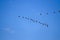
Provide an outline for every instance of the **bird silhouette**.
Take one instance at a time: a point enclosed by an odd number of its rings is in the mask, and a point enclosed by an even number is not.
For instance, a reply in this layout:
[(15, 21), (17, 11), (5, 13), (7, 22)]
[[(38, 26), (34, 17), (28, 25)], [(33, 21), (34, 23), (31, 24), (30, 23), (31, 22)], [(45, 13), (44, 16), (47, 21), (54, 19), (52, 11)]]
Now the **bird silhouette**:
[(47, 27), (49, 26), (47, 25), (46, 25)]
[(46, 25), (44, 23), (41, 25)]
[(20, 17), (19, 15), (18, 17)]
[(60, 9), (58, 12), (60, 13)]
[(49, 14), (47, 13), (46, 13), (47, 15)]
[(24, 16), (21, 17), (24, 18)]
[(42, 24), (40, 21), (38, 23)]
[(32, 19), (29, 19), (34, 22), (36, 22)]
[(29, 18), (25, 17), (25, 19), (29, 20)]
[(42, 15), (42, 13), (39, 14)]
[(48, 27), (48, 24), (46, 24), (44, 25)]
[(53, 14), (57, 13), (55, 12), (54, 10)]
[(36, 22), (38, 22), (37, 19)]

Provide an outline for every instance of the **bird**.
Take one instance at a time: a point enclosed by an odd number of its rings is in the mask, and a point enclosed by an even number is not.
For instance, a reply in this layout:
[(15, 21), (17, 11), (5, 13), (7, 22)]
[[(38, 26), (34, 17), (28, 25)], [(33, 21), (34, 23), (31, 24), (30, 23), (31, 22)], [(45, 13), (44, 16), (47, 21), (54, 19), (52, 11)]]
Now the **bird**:
[(25, 17), (25, 19), (29, 20), (29, 18)]
[(20, 17), (19, 15), (18, 17)]
[(40, 21), (38, 23), (42, 24)]
[(58, 12), (60, 13), (60, 9)]
[(23, 15), (22, 18), (24, 18)]
[(47, 13), (46, 13), (47, 15), (49, 14)]
[(57, 13), (55, 12), (54, 10), (53, 14)]
[(38, 22), (37, 19), (36, 22)]
[(46, 25), (44, 23), (41, 25)]
[(29, 19), (34, 22), (36, 22), (32, 19)]
[(47, 25), (46, 25), (47, 27), (49, 26)]
[(42, 15), (41, 12), (40, 15)]
[(44, 25), (48, 27), (48, 24), (46, 24)]

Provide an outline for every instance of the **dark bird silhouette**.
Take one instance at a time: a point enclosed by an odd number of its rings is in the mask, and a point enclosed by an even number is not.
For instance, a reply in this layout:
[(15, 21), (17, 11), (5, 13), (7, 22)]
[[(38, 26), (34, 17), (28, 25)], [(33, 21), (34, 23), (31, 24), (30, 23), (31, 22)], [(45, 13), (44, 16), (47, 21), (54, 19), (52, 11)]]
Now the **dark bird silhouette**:
[(47, 13), (46, 13), (47, 15), (49, 14)]
[(48, 24), (46, 24), (44, 25), (48, 27)]
[(38, 23), (42, 24), (40, 21)]
[(44, 25), (46, 24), (41, 24)]
[(36, 22), (38, 22), (37, 19)]
[(47, 26), (48, 28), (48, 25), (44, 25)]
[(18, 17), (20, 17), (19, 15)]
[(25, 19), (29, 20), (29, 18), (25, 17)]
[(42, 15), (42, 13), (39, 14)]
[(29, 19), (34, 22), (36, 22), (32, 19)]
[(23, 15), (22, 18), (24, 18)]
[(53, 14), (57, 13), (55, 12), (54, 10)]
[(58, 12), (60, 13), (60, 9)]

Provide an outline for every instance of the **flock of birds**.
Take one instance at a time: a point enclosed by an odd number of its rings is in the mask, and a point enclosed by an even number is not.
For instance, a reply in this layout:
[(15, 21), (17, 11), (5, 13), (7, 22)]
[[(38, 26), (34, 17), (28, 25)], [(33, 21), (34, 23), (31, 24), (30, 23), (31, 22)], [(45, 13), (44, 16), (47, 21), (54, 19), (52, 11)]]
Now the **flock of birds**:
[[(57, 12), (53, 11), (53, 14), (56, 14)], [(47, 11), (46, 15), (50, 14), (48, 13)], [(43, 15), (41, 12), (40, 15)], [(58, 11), (60, 14), (60, 10)]]
[[(34, 23), (38, 23), (47, 27), (48, 27), (48, 24), (44, 23), (41, 23), (40, 21), (32, 19), (32, 18), (22, 16), (18, 16), (18, 18), (21, 18), (32, 21)], [(10, 28), (4, 28), (2, 29), (9, 33), (15, 33), (15, 31)], [(56, 12), (53, 12), (54, 15)], [(60, 9), (58, 12), (60, 13)], [(42, 15), (41, 12), (40, 15)], [(47, 14), (48, 16), (48, 13)]]
[[(41, 24), (47, 27), (48, 27), (48, 24), (44, 23), (41, 23), (40, 21), (32, 19), (32, 18), (21, 16), (17, 16), (20, 18), (22, 18), (27, 20), (31, 20), (32, 22)], [(60, 9), (58, 12), (60, 13)], [(55, 10), (53, 13), (55, 14)], [(39, 14), (42, 15), (42, 13)], [(49, 14), (47, 13), (46, 13), (47, 15)]]
[(48, 27), (48, 24), (41, 23), (40, 21), (32, 19), (33, 18), (30, 18), (22, 16), (18, 16), (20, 19), (20, 17), (27, 20), (30, 20), (35, 23), (35, 22), (46, 26)]

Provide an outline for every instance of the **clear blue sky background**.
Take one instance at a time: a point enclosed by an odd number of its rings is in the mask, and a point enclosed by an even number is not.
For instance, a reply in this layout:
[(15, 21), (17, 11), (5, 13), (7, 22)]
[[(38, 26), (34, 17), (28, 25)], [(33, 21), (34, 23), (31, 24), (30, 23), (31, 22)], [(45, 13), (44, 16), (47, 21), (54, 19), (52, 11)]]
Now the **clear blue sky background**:
[[(57, 11), (60, 10), (60, 0), (0, 0), (0, 40), (60, 40), (60, 13)], [(45, 26), (41, 25), (38, 23), (33, 23), (32, 21), (21, 18), (17, 17), (19, 16), (23, 17), (21, 16), (32, 18), (36, 20), (38, 20), (43, 23), (47, 23), (48, 24), (48, 28)], [(55, 14), (53, 13), (55, 10), (56, 13)], [(48, 15), (45, 14), (48, 12)], [(42, 15), (39, 14), (42, 13)]]

